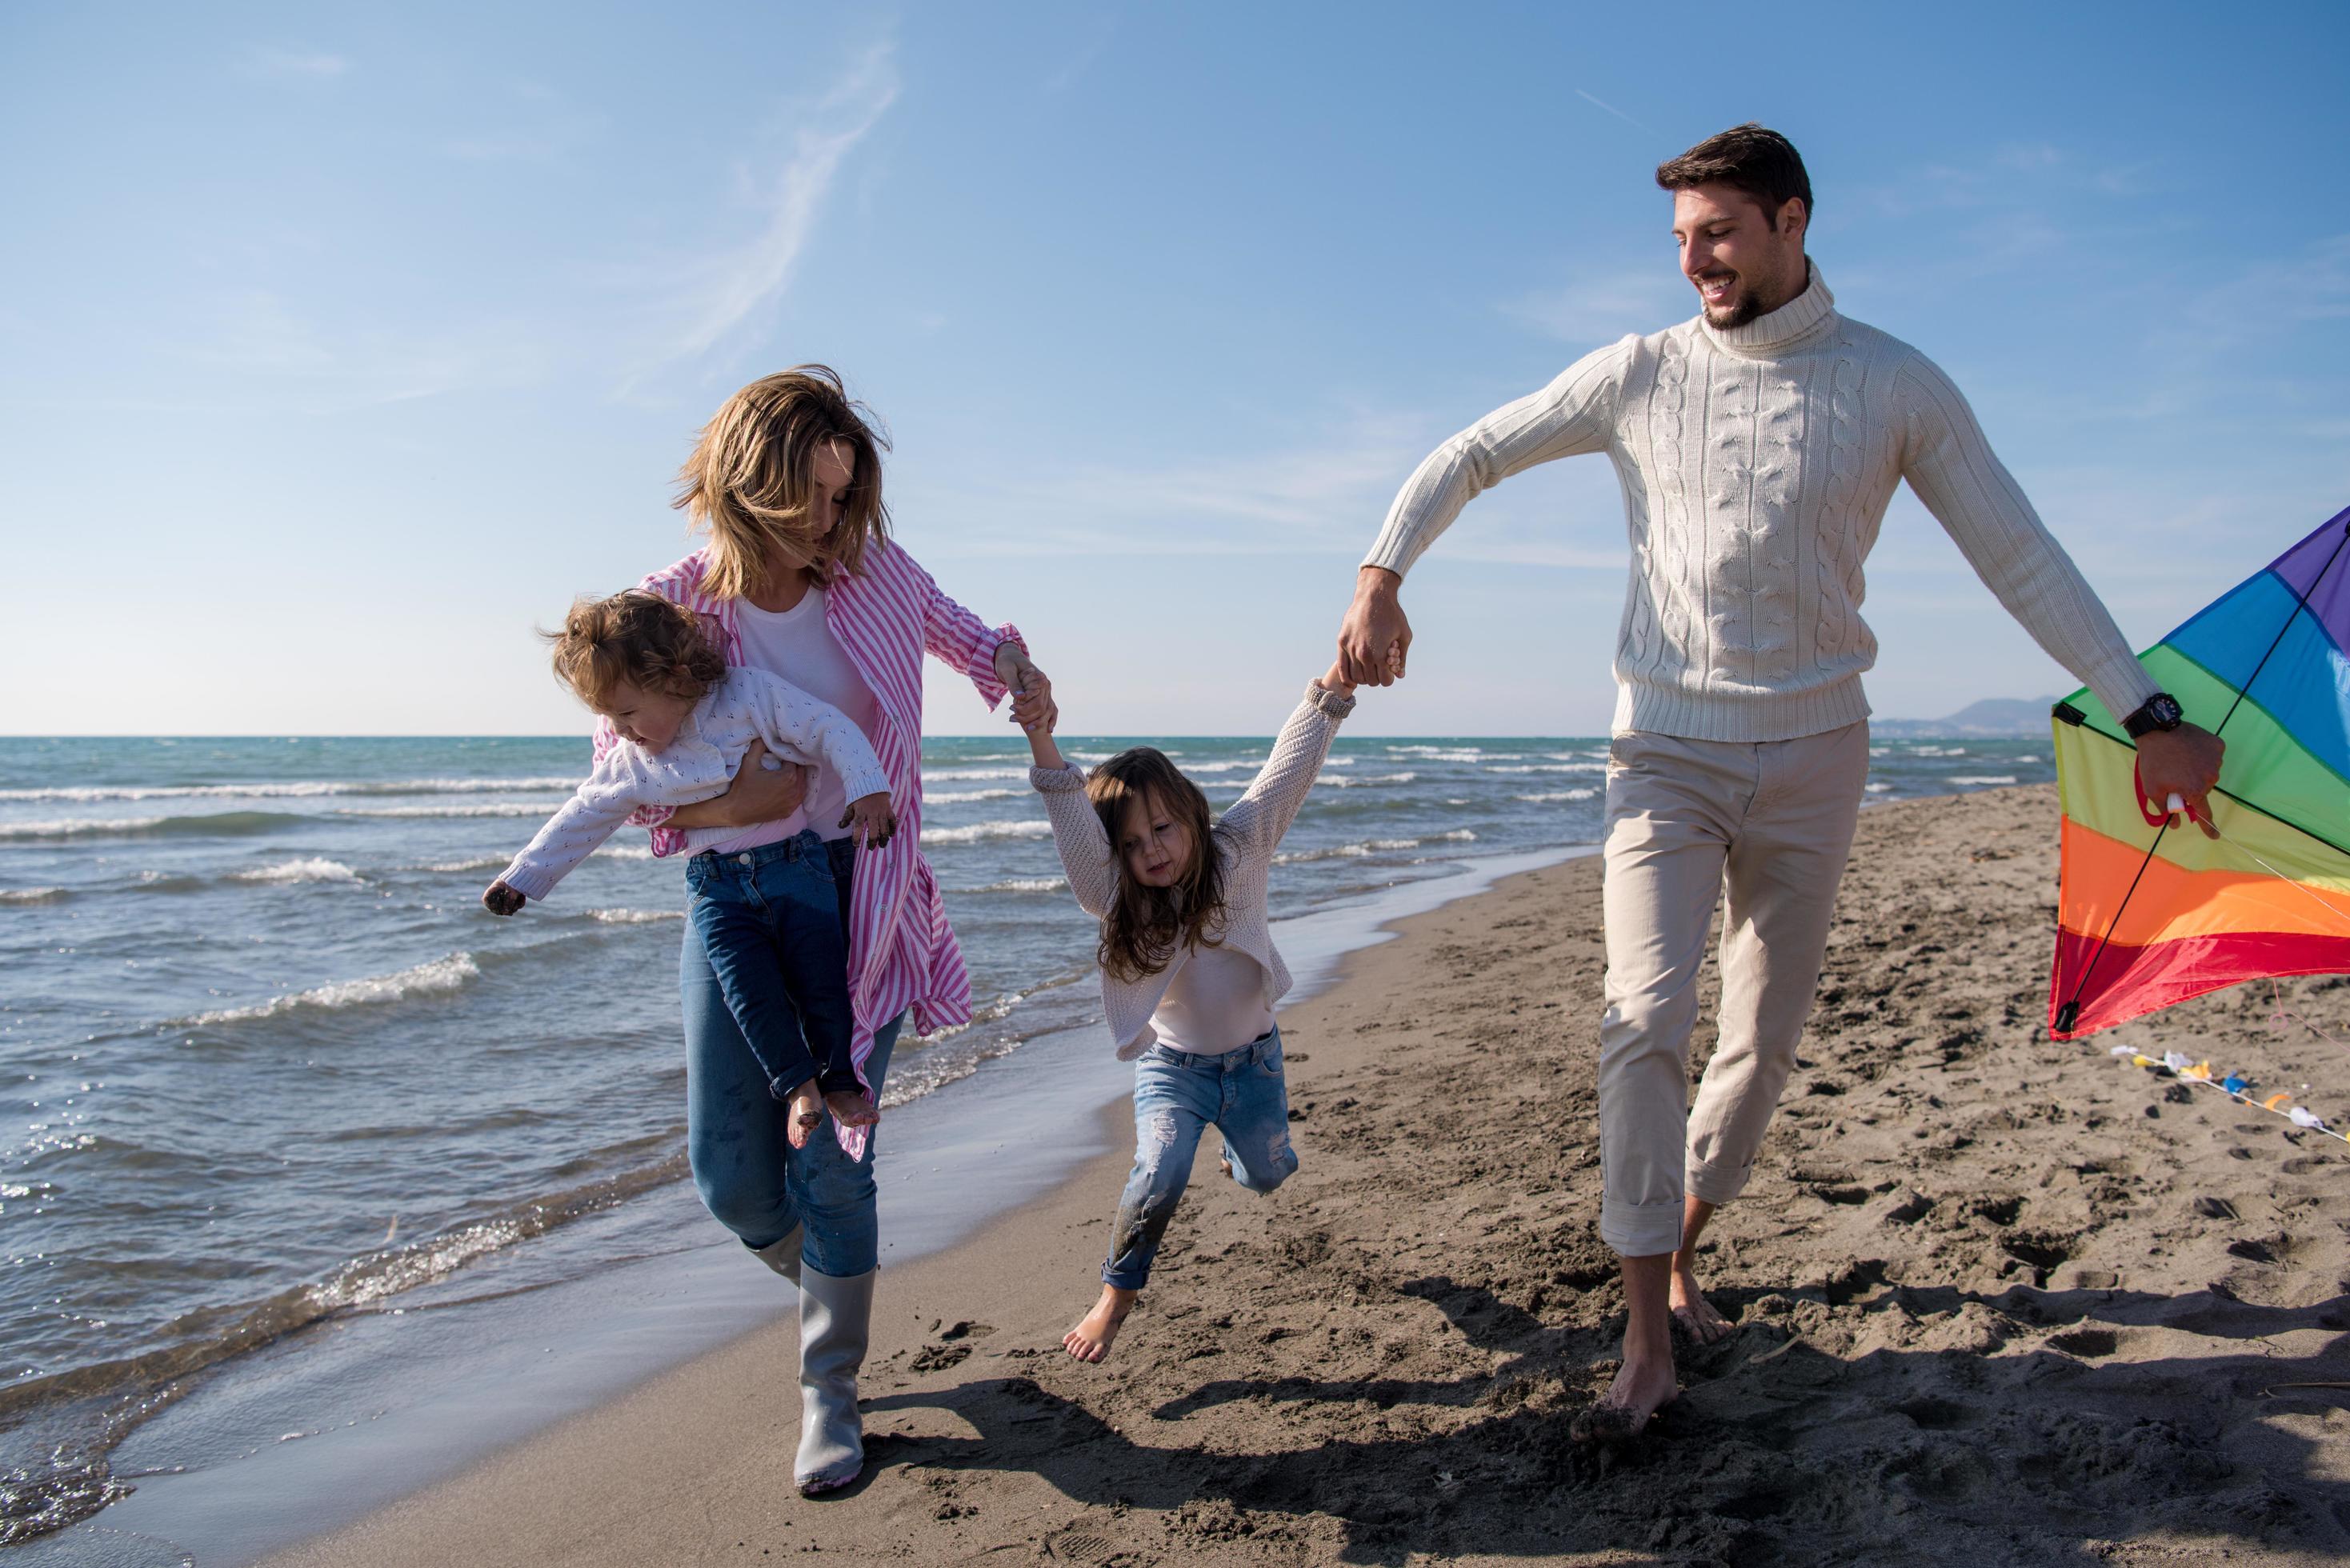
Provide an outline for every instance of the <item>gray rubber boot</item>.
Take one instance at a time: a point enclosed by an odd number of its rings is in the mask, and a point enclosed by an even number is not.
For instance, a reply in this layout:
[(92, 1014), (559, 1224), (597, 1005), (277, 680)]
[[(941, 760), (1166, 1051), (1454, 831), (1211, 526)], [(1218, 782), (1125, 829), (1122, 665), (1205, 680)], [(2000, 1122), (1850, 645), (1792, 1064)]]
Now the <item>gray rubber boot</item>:
[(797, 1285), (801, 1279), (803, 1228), (795, 1225), (786, 1236), (762, 1248), (749, 1249), (754, 1255), (777, 1273)]
[(849, 1278), (835, 1278), (811, 1268), (800, 1276), (802, 1434), (795, 1468), (795, 1482), (805, 1496), (835, 1490), (854, 1482), (864, 1466), (860, 1419), (856, 1381), (867, 1351), (876, 1270)]

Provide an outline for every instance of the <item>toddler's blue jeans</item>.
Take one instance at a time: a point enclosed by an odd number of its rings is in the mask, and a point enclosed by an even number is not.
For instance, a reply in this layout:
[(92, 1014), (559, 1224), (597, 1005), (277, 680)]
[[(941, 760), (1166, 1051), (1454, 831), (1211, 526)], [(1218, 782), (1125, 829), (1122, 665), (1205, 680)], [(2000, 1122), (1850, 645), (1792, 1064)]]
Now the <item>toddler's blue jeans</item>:
[(858, 1088), (850, 1053), (854, 1023), (847, 979), (847, 950), (831, 853), (812, 828), (784, 840), (733, 854), (698, 853), (687, 863), (688, 918), (700, 940), (724, 1002), (779, 1101), (812, 1076), (827, 1093)]

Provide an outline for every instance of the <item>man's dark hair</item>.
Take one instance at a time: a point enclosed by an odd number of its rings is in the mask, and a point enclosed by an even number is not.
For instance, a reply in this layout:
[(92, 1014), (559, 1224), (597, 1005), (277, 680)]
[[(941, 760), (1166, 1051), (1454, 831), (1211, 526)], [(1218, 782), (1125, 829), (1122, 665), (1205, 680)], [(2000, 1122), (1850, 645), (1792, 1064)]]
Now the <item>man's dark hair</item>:
[(1657, 167), (1656, 182), (1665, 191), (1678, 191), (1710, 183), (1726, 184), (1757, 200), (1771, 228), (1775, 231), (1778, 213), (1788, 198), (1803, 201), (1807, 220), (1814, 211), (1812, 188), (1801, 155), (1783, 135), (1750, 121), (1711, 137)]

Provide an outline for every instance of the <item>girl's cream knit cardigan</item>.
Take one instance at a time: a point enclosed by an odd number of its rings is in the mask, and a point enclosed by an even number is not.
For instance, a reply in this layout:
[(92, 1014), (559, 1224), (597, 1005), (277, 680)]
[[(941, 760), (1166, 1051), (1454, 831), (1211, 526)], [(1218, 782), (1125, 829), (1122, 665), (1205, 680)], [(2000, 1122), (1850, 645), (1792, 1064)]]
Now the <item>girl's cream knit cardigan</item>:
[[(1215, 850), (1222, 858), (1226, 908), (1220, 940), (1256, 960), (1265, 971), (1269, 1008), (1289, 991), (1293, 979), (1270, 937), (1267, 910), (1267, 877), (1276, 849), (1315, 783), (1341, 721), (1352, 711), (1356, 700), (1314, 685), (1285, 723), (1266, 763), (1245, 794), (1216, 822), (1211, 834)], [(1082, 769), (1031, 769), (1031, 783), (1043, 794), (1068, 883), (1082, 909), (1099, 918), (1112, 907), (1121, 873), (1097, 813), (1086, 793)], [(1165, 971), (1128, 982), (1102, 974), (1102, 992), (1107, 1021), (1121, 1061), (1139, 1057), (1157, 1038), (1150, 1018), (1191, 951), (1180, 949)]]

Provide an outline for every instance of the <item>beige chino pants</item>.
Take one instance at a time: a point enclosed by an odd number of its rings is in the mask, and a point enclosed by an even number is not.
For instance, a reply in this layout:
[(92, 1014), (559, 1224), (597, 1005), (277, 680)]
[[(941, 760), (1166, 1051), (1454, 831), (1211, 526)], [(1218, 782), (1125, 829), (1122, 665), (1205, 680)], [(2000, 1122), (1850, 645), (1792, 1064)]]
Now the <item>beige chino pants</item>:
[[(1788, 1075), (1815, 994), (1837, 888), (1848, 857), (1868, 768), (1868, 726), (1863, 722), (1821, 734), (1770, 743), (1717, 742), (1634, 732), (1614, 737), (1607, 774), (1603, 903), (1607, 965), (1597, 1081), (1603, 1170), (1602, 1240), (1625, 1257), (1669, 1253), (1679, 1246), (1684, 1195), (1722, 1204), (1742, 1190)], [(1698, 979), (1717, 904), (1726, 898), (1719, 1043), (1690, 1108), (1686, 1056), (1698, 1007)]]

